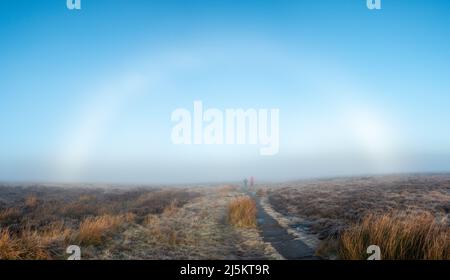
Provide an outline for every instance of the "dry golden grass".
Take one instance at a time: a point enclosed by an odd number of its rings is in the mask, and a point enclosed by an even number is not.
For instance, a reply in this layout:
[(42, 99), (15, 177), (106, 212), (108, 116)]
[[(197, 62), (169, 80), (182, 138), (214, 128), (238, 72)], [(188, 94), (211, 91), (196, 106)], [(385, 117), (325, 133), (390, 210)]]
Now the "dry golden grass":
[(74, 235), (71, 229), (64, 226), (63, 221), (58, 222), (54, 222), (44, 227), (40, 230), (33, 230), (28, 227), (23, 228), (20, 232), (14, 233), (7, 228), (0, 231), (0, 259), (15, 260), (19, 260), (52, 259), (55, 255), (52, 256), (52, 251), (54, 246), (61, 246), (65, 248), (72, 239)]
[(221, 195), (226, 195), (232, 192), (238, 191), (236, 190), (239, 189), (235, 186), (231, 185), (222, 185), (224, 186), (220, 186), (217, 190)]
[(77, 239), (81, 244), (88, 245), (96, 245), (100, 244), (107, 235), (116, 229), (127, 220), (127, 217), (123, 215), (119, 215), (115, 216), (111, 215), (103, 215), (101, 216), (89, 217), (83, 220), (80, 225), (78, 234)]
[(123, 216), (123, 220), (127, 223), (131, 223), (135, 222), (137, 215), (131, 212), (126, 212), (128, 213), (121, 215)]
[(15, 236), (7, 229), (5, 229), (0, 232), (0, 259), (7, 260), (42, 260), (51, 259), (51, 257), (47, 247), (52, 239), (48, 236), (44, 234), (39, 233), (36, 231), (26, 230), (21, 232), (20, 236)]
[(273, 187), (268, 195), (269, 202), (277, 212), (290, 217), (298, 217), (311, 234), (317, 234), (319, 239), (336, 238), (341, 231), (350, 225), (358, 222), (369, 214), (381, 214), (408, 209), (416, 211), (427, 211), (431, 213), (437, 218), (450, 215), (450, 175), (446, 174), (439, 175), (400, 175), (338, 178), (287, 183), (279, 187)]
[[(154, 214), (163, 220), (172, 221), (182, 206), (201, 194), (197, 192), (185, 189), (165, 189), (145, 187), (133, 188), (92, 188), (88, 187), (64, 188), (35, 185), (31, 186), (0, 186), (0, 259), (63, 259), (67, 257), (65, 251), (67, 246), (71, 244), (83, 245), (84, 258), (102, 257), (102, 251), (108, 252), (117, 245), (116, 242), (126, 229), (139, 227), (149, 214)], [(165, 222), (160, 225), (161, 242), (167, 242), (171, 246), (180, 243), (183, 239), (183, 228), (167, 226), (171, 223)]]
[(177, 202), (176, 200), (173, 200), (169, 205), (164, 208), (163, 215), (168, 216), (172, 216), (178, 211)]
[(66, 242), (73, 239), (73, 232), (71, 229), (64, 226), (63, 222), (54, 222), (39, 232), (39, 236), (41, 240), (42, 243), (48, 246), (54, 243), (61, 242)]
[(36, 207), (38, 204), (38, 198), (34, 195), (30, 195), (25, 198), (25, 206), (32, 208)]
[(238, 227), (256, 227), (256, 216), (257, 210), (255, 201), (251, 198), (247, 196), (243, 196), (235, 199), (229, 204), (228, 211), (228, 218), (230, 223)]
[(96, 199), (95, 196), (84, 194), (82, 195), (80, 195), (78, 199), (79, 202), (85, 202), (92, 201)]
[(184, 242), (185, 242), (186, 237), (182, 231), (178, 231), (176, 227), (171, 223), (171, 220), (160, 216), (151, 214), (147, 216), (144, 223), (148, 229), (153, 239), (158, 240), (158, 243), (167, 245), (172, 247)]
[(272, 251), (268, 248), (274, 249), (262, 241), (257, 228), (239, 228), (229, 224), (227, 219), (229, 204), (239, 193), (233, 193), (225, 197), (219, 192), (217, 187), (212, 187), (205, 190), (204, 196), (191, 202), (187, 207), (180, 207), (173, 215), (157, 214), (148, 215), (142, 225), (137, 228), (132, 228), (126, 232), (126, 238), (129, 250), (134, 252), (134, 256), (145, 259), (191, 259), (195, 260), (202, 259), (273, 259)]
[(388, 214), (378, 215), (370, 214), (363, 219), (362, 223), (353, 226), (343, 232), (340, 236), (338, 254), (341, 259), (367, 259), (366, 248), (371, 245), (378, 245), (381, 249), (382, 259), (394, 260), (415, 260), (419, 259), (430, 260), (435, 260), (450, 259), (450, 229), (445, 222), (437, 222), (432, 214), (427, 212), (417, 213), (393, 212)]
[(6, 222), (13, 219), (17, 218), (21, 215), (21, 211), (19, 209), (15, 208), (8, 208), (1, 211), (0, 212), (0, 222)]

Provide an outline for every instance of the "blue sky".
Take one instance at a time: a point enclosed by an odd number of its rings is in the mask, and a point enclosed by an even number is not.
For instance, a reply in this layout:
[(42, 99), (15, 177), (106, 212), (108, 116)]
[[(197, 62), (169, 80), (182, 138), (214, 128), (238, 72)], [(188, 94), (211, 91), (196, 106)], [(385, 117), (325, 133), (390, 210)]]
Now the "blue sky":
[[(182, 182), (235, 180), (252, 175), (261, 180), (285, 180), (308, 177), (400, 172), (450, 171), (450, 109), (450, 18), (450, 2), (443, 0), (382, 0), (382, 11), (367, 10), (365, 0), (315, 0), (293, 1), (207, 0), (161, 1), (82, 0), (82, 10), (67, 10), (64, 0), (29, 1), (21, 0), (0, 0), (0, 180), (10, 181)], [(237, 146), (173, 145), (170, 140), (172, 111), (180, 107), (190, 109), (195, 100), (201, 100), (206, 108), (280, 108), (280, 151), (276, 156), (266, 157), (258, 155), (258, 148), (250, 145)]]

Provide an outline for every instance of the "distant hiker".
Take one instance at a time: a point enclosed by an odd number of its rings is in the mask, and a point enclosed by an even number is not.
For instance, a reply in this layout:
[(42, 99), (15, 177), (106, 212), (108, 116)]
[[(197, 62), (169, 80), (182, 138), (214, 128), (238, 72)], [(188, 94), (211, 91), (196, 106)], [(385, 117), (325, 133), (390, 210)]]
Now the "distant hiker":
[(254, 178), (252, 175), (250, 178), (250, 185), (251, 187), (254, 186)]
[(248, 181), (246, 177), (243, 181), (244, 183), (244, 188), (247, 188), (247, 185)]

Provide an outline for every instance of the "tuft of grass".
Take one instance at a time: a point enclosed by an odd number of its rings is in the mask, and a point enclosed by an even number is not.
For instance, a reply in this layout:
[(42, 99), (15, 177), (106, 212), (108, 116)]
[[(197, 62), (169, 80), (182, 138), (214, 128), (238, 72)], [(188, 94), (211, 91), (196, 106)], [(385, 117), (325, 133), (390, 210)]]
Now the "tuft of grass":
[(257, 210), (255, 201), (251, 198), (247, 196), (243, 196), (235, 199), (229, 204), (228, 209), (228, 218), (230, 223), (235, 226), (240, 227), (256, 227), (256, 216)]
[(220, 186), (217, 190), (221, 195), (227, 195), (232, 192), (237, 191), (238, 188), (236, 186), (232, 185), (222, 185), (224, 186)]
[(63, 243), (68, 241), (72, 239), (73, 237), (73, 231), (69, 228), (65, 227), (64, 223), (61, 221), (57, 222), (54, 222), (50, 224), (45, 228), (43, 230), (39, 231), (39, 237), (46, 246), (51, 246), (52, 244), (59, 243)]
[(135, 214), (131, 212), (128, 212), (122, 215), (124, 222), (129, 223), (134, 223), (136, 219), (136, 214)]
[(113, 247), (117, 239), (123, 238), (121, 231), (135, 230), (138, 225), (143, 223), (148, 215), (153, 214), (160, 215), (161, 221), (150, 228), (160, 233), (160, 240), (174, 246), (188, 239), (184, 233), (185, 228), (179, 225), (178, 218), (181, 207), (193, 199), (200, 196), (200, 193), (183, 189), (134, 188), (129, 190), (94, 188), (67, 188), (38, 186), (19, 188), (0, 185), (0, 197), (2, 198), (0, 210), (0, 259), (55, 259), (66, 258), (65, 249), (70, 244), (78, 244), (88, 247), (93, 244), (96, 248), (89, 248), (85, 255), (97, 256), (101, 249)]
[(30, 195), (25, 198), (25, 206), (31, 208), (33, 208), (37, 206), (38, 202), (38, 198), (34, 195)]
[(163, 215), (170, 217), (176, 214), (178, 210), (177, 203), (176, 199), (169, 204), (169, 205), (164, 208)]
[(145, 219), (144, 224), (148, 229), (152, 239), (157, 241), (158, 245), (176, 246), (182, 243), (185, 243), (188, 238), (185, 233), (181, 230), (174, 224), (175, 220), (171, 220), (169, 216), (159, 215), (149, 214)]
[(450, 229), (445, 221), (437, 222), (432, 214), (428, 212), (415, 213), (395, 212), (379, 215), (370, 214), (365, 217), (360, 224), (357, 224), (344, 231), (339, 238), (338, 243), (338, 254), (339, 258), (356, 260), (367, 259), (366, 248), (371, 245), (376, 245), (380, 247), (382, 259), (395, 260), (437, 260), (450, 259)]
[(414, 211), (426, 211), (431, 213), (436, 217), (446, 215), (450, 217), (450, 174), (436, 174), (434, 175), (401, 175), (373, 176), (338, 178), (322, 180), (313, 180), (297, 182), (290, 182), (277, 187), (272, 187), (268, 196), (268, 200), (274, 210), (286, 216), (297, 217), (308, 222), (308, 233), (316, 234), (319, 239), (337, 238), (343, 229), (362, 220), (367, 214), (382, 214), (394, 211), (403, 211), (407, 209), (414, 209)]
[(128, 217), (127, 215), (101, 215), (103, 216), (88, 217), (83, 220), (80, 225), (78, 234), (77, 239), (81, 244), (88, 245), (97, 245), (101, 244), (103, 240), (107, 235), (115, 230), (122, 224), (132, 217)]
[(0, 233), (0, 259), (5, 260), (45, 260), (52, 259), (46, 247), (47, 244), (43, 242), (40, 236), (36, 231), (32, 231), (28, 230), (24, 231), (18, 236), (13, 235), (8, 229), (3, 229)]
[(0, 222), (8, 222), (15, 219), (19, 218), (21, 216), (21, 212), (19, 209), (15, 208), (6, 208), (8, 209), (1, 210), (0, 213)]

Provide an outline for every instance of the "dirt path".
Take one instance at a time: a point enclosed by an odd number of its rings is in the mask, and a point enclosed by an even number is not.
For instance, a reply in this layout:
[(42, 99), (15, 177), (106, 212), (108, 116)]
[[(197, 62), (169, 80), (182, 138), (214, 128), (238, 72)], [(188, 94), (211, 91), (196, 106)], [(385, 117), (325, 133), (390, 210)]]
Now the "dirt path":
[(270, 243), (284, 258), (288, 259), (301, 260), (318, 259), (318, 257), (314, 256), (314, 250), (309, 247), (302, 241), (292, 235), (284, 228), (271, 216), (265, 211), (261, 204), (260, 199), (253, 192), (248, 194), (253, 197), (257, 203), (257, 215), (258, 225), (262, 232), (263, 241)]
[(110, 243), (109, 247), (98, 253), (101, 259), (189, 259), (201, 260), (206, 259), (229, 260), (250, 260), (283, 259), (269, 243), (265, 242), (256, 228), (238, 228), (229, 224), (227, 217), (229, 203), (237, 197), (242, 195), (242, 192), (232, 191), (218, 191), (216, 187), (209, 189), (200, 189), (202, 196), (194, 199), (172, 213), (164, 213), (152, 216), (151, 222), (147, 222), (128, 227), (123, 233), (116, 235), (114, 240)]

